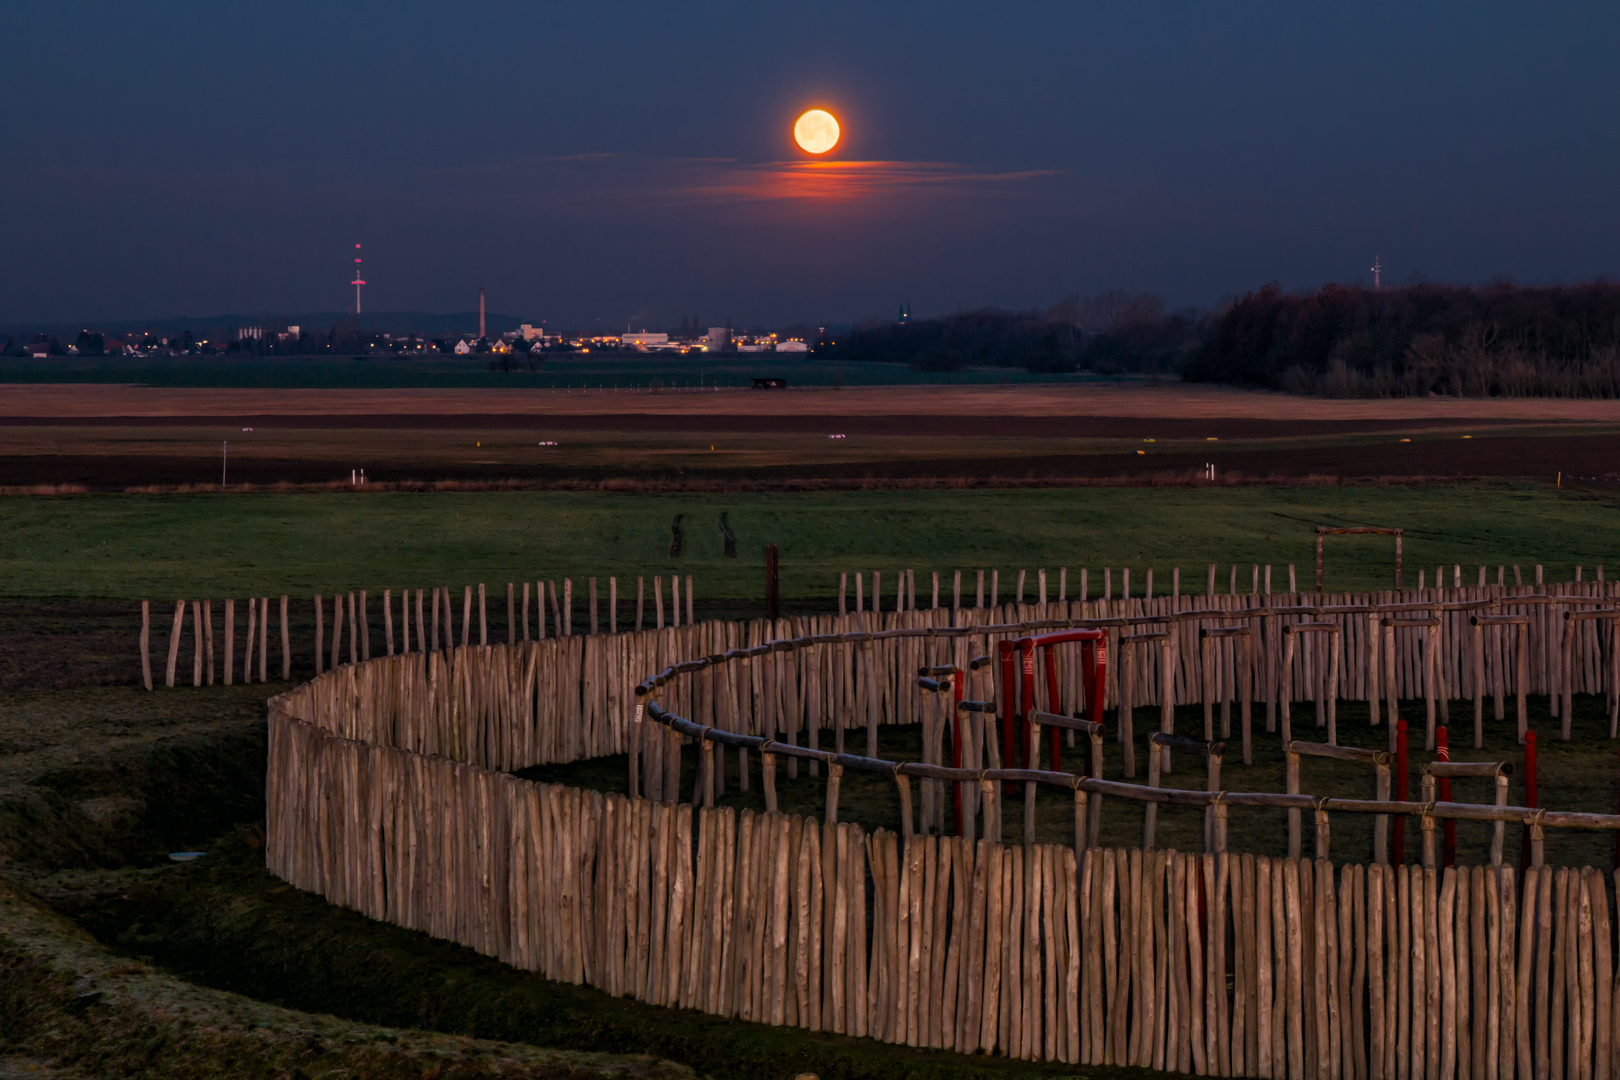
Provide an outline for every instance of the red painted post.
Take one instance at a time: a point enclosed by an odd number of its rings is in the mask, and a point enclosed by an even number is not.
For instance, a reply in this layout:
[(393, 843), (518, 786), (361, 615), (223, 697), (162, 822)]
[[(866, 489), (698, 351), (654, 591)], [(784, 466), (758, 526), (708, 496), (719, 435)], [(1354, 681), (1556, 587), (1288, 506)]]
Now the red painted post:
[[(1442, 824), (1442, 868), (1454, 866), (1456, 855), (1456, 821), (1451, 819), (1445, 819)], [(1450, 761), (1447, 730), (1443, 725), (1436, 729), (1437, 751), (1437, 760), (1442, 761)], [(1438, 781), (1438, 800), (1444, 802), (1452, 801), (1451, 781), (1449, 777), (1441, 777)]]
[[(1039, 747), (1028, 747), (1028, 716), (1036, 710), (1035, 701), (1035, 648), (1028, 640), (1017, 642), (1021, 657), (1022, 685), (1022, 696), (1020, 701), (1017, 740), (1019, 750), (1032, 757)], [(1023, 766), (1027, 768), (1035, 768), (1034, 760), (1026, 760)]]
[[(963, 746), (962, 727), (960, 704), (964, 697), (965, 672), (956, 668), (950, 676), (953, 690), (952, 717), (953, 749), (952, 766), (958, 769), (962, 768)], [(955, 824), (956, 835), (961, 837), (963, 829), (962, 788), (961, 783), (953, 784)]]
[[(1525, 736), (1524, 781), (1525, 806), (1529, 808), (1537, 808), (1539, 803), (1537, 776), (1537, 758), (1536, 737), (1534, 731), (1527, 731)], [(1530, 839), (1530, 827), (1528, 823), (1522, 825), (1521, 844), (1521, 881), (1524, 870), (1529, 866), (1531, 844)]]
[[(1405, 721), (1397, 721), (1395, 801), (1404, 802), (1408, 797), (1408, 777), (1407, 726)], [(1404, 865), (1406, 822), (1405, 814), (1393, 815), (1394, 821), (1393, 839), (1391, 856), (1393, 865), (1397, 866)]]
[[(1091, 658), (1087, 696), (1089, 719), (1101, 726), (1104, 720), (1106, 681), (1108, 658), (1106, 638), (1090, 644)], [(1095, 778), (1102, 779), (1100, 762), (1099, 771)]]
[[(1053, 712), (1059, 712), (1059, 692), (1052, 644), (1042, 648), (1042, 658), (1045, 669), (1049, 709)], [(1050, 770), (1061, 771), (1061, 742), (1059, 730), (1054, 727), (1049, 731), (1050, 745)]]
[[(1004, 768), (1016, 768), (1015, 755), (1014, 721), (1018, 683), (1014, 675), (1013, 642), (1003, 640), (998, 644), (1001, 672), (1002, 698), (1001, 734), (1002, 738), (1002, 760)], [(1006, 789), (1009, 797), (1014, 788), (1009, 785)]]

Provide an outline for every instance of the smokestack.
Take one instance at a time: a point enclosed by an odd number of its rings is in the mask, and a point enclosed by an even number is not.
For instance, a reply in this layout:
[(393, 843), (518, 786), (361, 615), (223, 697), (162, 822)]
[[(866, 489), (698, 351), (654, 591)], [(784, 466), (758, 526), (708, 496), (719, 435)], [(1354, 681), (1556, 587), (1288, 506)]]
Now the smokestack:
[(485, 291), (483, 287), (479, 288), (479, 338), (482, 339), (486, 337), (485, 309)]

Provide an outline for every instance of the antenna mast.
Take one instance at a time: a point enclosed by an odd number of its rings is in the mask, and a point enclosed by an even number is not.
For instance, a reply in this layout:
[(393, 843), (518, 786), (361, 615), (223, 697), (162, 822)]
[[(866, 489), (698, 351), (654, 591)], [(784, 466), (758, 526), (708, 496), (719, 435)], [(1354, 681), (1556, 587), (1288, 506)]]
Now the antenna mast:
[(1374, 286), (1375, 290), (1381, 288), (1381, 272), (1382, 270), (1381, 261), (1377, 255), (1375, 255), (1375, 261), (1372, 267), (1370, 268), (1374, 275)]
[[(361, 313), (361, 287), (366, 283), (361, 277), (361, 267), (362, 259), (357, 255), (354, 260), (356, 267), (356, 279), (350, 283), (356, 287), (356, 306), (355, 310), (358, 317)], [(357, 254), (361, 248), (361, 246), (358, 242), (355, 246)]]

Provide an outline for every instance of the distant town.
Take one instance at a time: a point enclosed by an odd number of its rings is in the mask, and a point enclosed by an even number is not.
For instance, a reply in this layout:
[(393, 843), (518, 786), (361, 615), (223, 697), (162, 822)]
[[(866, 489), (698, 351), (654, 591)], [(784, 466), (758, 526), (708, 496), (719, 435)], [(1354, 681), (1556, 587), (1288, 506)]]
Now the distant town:
[(552, 332), (543, 326), (524, 322), (509, 330), (478, 329), (462, 334), (395, 333), (362, 329), (358, 319), (350, 318), (319, 329), (295, 324), (245, 324), (204, 333), (82, 329), (75, 336), (41, 333), (0, 336), (0, 356), (42, 359), (53, 357), (298, 356), (343, 355), (452, 356), (542, 360), (549, 354), (704, 353), (811, 353), (821, 342), (823, 327), (795, 327), (785, 332), (736, 332), (729, 326), (704, 327), (686, 319), (674, 330), (636, 329), (617, 334)]

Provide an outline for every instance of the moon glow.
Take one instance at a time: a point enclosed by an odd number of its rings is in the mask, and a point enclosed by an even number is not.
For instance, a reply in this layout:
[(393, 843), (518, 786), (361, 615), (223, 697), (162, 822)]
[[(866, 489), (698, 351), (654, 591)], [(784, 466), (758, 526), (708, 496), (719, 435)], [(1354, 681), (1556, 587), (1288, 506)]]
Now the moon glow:
[(840, 134), (838, 122), (830, 113), (820, 109), (812, 109), (801, 115), (794, 125), (794, 139), (805, 152), (818, 155), (828, 152), (837, 144)]

